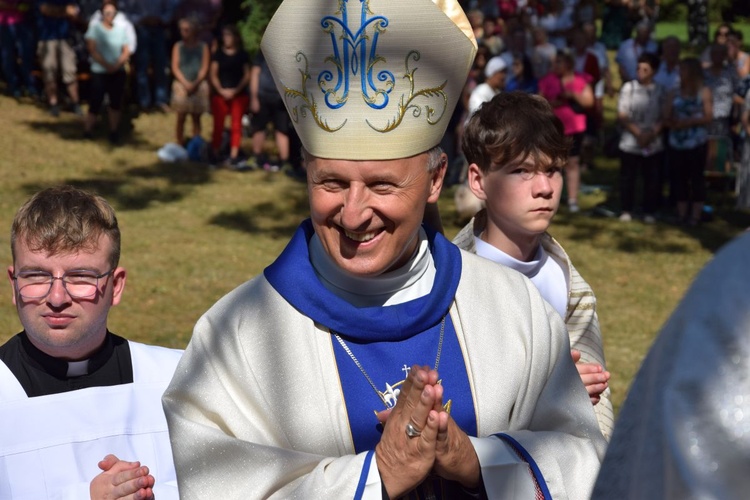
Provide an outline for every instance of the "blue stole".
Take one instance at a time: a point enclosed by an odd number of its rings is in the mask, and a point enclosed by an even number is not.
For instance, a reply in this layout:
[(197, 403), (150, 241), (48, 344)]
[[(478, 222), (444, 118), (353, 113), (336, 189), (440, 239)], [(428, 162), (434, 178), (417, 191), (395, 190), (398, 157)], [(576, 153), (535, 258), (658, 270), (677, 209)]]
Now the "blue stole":
[[(391, 306), (358, 308), (332, 293), (320, 283), (310, 262), (308, 244), (314, 232), (310, 219), (302, 223), (278, 259), (264, 270), (264, 276), (275, 290), (301, 313), (341, 336), (379, 391), (385, 393), (387, 399), (398, 391), (406, 376), (406, 369), (414, 364), (434, 366), (437, 354), (441, 324), (445, 317), (444, 339), (438, 370), (444, 389), (444, 404), (451, 401), (451, 416), (468, 435), (476, 437), (477, 427), (473, 401), (463, 356), (449, 313), (461, 275), (461, 258), (459, 249), (438, 233), (425, 227), (436, 271), (433, 292), (426, 296), (401, 304)], [(380, 439), (382, 430), (373, 412), (384, 410), (386, 406), (361, 371), (335, 338), (331, 337), (356, 453), (373, 450)]]

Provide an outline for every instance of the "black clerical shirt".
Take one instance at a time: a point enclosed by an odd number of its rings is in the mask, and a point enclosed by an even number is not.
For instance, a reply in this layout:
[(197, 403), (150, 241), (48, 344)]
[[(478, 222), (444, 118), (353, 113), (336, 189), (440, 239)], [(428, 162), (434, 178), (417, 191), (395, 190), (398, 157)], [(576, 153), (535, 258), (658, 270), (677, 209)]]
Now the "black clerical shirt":
[(108, 331), (103, 346), (89, 358), (88, 373), (80, 376), (68, 376), (68, 362), (48, 355), (36, 348), (30, 341), (25, 332), (21, 332), (0, 347), (0, 361), (4, 362), (19, 382), (29, 397), (36, 397), (94, 387), (119, 385), (133, 382), (133, 371), (129, 345), (125, 339)]

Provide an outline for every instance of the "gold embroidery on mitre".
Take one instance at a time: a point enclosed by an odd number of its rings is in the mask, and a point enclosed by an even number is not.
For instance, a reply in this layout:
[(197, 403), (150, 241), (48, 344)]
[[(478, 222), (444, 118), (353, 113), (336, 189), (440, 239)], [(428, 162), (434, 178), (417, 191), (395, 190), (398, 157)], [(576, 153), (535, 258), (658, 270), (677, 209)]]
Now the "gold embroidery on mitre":
[(376, 127), (366, 119), (367, 124), (374, 130), (384, 133), (390, 132), (399, 126), (407, 112), (411, 111), (413, 117), (418, 118), (422, 113), (422, 107), (412, 102), (419, 97), (433, 98), (443, 97), (443, 105), (441, 113), (437, 118), (433, 118), (436, 109), (426, 104), (424, 108), (428, 124), (433, 125), (437, 124), (442, 118), (448, 106), (448, 97), (444, 90), (443, 90), (447, 84), (447, 80), (437, 87), (425, 88), (415, 92), (414, 74), (418, 68), (409, 69), (409, 58), (417, 62), (420, 58), (420, 52), (413, 50), (407, 54), (405, 61), (405, 75), (402, 77), (408, 79), (410, 88), (408, 98), (405, 98), (405, 94), (402, 94), (399, 102), (397, 115), (393, 119), (388, 121), (385, 127), (381, 128)]
[(308, 60), (304, 53), (300, 51), (296, 55), (295, 59), (300, 62), (304, 59), (305, 66), (304, 70), (298, 68), (301, 75), (301, 91), (284, 86), (285, 100), (288, 104), (290, 99), (300, 99), (304, 103), (300, 105), (294, 105), (290, 104), (287, 106), (291, 119), (297, 124), (300, 118), (306, 118), (308, 110), (318, 126), (322, 129), (328, 132), (335, 132), (340, 129), (346, 124), (346, 120), (336, 127), (329, 126), (326, 120), (321, 119), (318, 110), (317, 104), (314, 97), (307, 92), (307, 82), (310, 78)]

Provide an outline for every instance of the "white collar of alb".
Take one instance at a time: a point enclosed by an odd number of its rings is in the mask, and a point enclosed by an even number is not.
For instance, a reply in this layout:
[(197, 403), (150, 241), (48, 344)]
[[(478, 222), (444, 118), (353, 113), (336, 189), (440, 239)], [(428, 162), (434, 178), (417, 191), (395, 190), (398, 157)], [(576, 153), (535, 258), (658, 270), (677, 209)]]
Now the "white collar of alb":
[(475, 236), (476, 251), (478, 255), (494, 262), (511, 268), (531, 278), (539, 272), (546, 262), (547, 255), (540, 243), (534, 257), (532, 260), (527, 262), (516, 259), (503, 251), (481, 239), (481, 237)]
[(410, 287), (422, 278), (432, 266), (432, 256), (429, 250), (429, 243), (424, 229), (420, 228), (418, 236), (419, 240), (417, 249), (411, 259), (403, 266), (395, 270), (376, 276), (360, 277), (341, 269), (325, 251), (317, 235), (313, 235), (309, 245), (310, 260), (318, 276), (323, 280), (325, 285), (335, 293), (337, 289), (354, 296), (367, 297), (392, 295)]

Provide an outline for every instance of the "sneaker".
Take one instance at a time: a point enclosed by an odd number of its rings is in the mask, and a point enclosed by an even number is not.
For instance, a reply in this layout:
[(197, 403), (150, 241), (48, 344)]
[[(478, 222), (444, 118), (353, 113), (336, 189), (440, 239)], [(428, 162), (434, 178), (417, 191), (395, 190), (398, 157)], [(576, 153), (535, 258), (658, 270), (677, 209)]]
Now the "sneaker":
[(27, 87), (24, 91), (24, 95), (35, 101), (39, 100), (40, 98), (40, 94), (36, 88), (32, 87)]
[(632, 217), (630, 213), (628, 212), (622, 212), (620, 216), (619, 215), (619, 220), (622, 222), (630, 222), (632, 221)]
[(568, 204), (568, 211), (571, 213), (576, 213), (580, 212), (580, 209), (576, 201), (570, 201)]
[(83, 111), (80, 105), (80, 104), (77, 103), (73, 105), (72, 112), (76, 115), (80, 117), (83, 117), (84, 115)]
[(265, 163), (263, 166), (264, 170), (265, 170), (269, 172), (278, 172), (282, 169), (281, 168), (280, 166), (274, 163)]
[(213, 169), (219, 168), (222, 164), (221, 158), (209, 147), (207, 157), (207, 162), (210, 168)]
[(48, 112), (50, 116), (57, 118), (60, 114), (60, 108), (58, 104), (50, 106), (50, 107)]
[(259, 167), (258, 159), (254, 156), (250, 156), (245, 162), (248, 169), (253, 170), (258, 169)]
[(239, 157), (234, 158), (229, 158), (226, 163), (227, 167), (231, 170), (240, 172), (244, 171), (248, 171), (252, 169), (245, 160)]
[(652, 215), (645, 215), (643, 220), (645, 224), (655, 224), (656, 222), (656, 218)]

